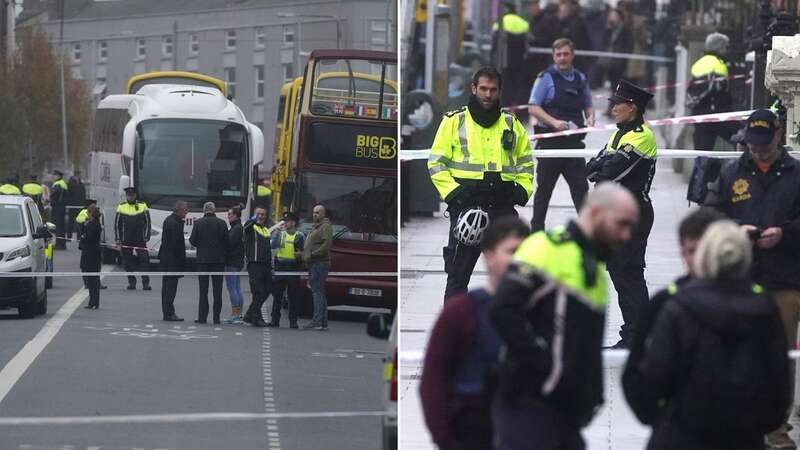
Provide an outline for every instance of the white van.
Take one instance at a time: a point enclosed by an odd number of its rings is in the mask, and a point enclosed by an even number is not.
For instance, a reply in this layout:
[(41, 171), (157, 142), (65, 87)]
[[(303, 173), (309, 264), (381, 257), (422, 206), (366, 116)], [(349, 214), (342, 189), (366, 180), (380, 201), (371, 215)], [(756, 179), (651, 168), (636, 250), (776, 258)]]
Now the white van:
[[(50, 236), (47, 226), (43, 221), (33, 200), (28, 197), (16, 195), (0, 195), (0, 273), (21, 272), (47, 273), (47, 264), (45, 252), (46, 241)], [(22, 317), (30, 317), (47, 312), (47, 295), (45, 276), (40, 277), (0, 278), (0, 307), (16, 307)]]

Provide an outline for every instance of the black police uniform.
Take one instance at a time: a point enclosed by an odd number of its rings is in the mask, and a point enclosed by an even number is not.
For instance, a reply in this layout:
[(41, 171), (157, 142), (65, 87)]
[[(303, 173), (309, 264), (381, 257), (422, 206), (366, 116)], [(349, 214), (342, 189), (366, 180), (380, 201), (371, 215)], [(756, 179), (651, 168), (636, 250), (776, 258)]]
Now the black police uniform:
[[(585, 162), (584, 158), (539, 158), (536, 176), (537, 187), (534, 196), (532, 226), (532, 232), (543, 230), (550, 199), (559, 175), (563, 175), (569, 187), (575, 210), (579, 210), (588, 191), (588, 184), (584, 175)], [(556, 66), (552, 65), (540, 74), (539, 79), (546, 73), (550, 75), (555, 89), (554, 99), (541, 107), (546, 113), (560, 120), (573, 122), (580, 128), (585, 126), (583, 112), (587, 107), (585, 99), (585, 90), (589, 88), (586, 76), (575, 68), (573, 81), (569, 81), (561, 75)], [(536, 149), (581, 149), (586, 147), (583, 141), (585, 134), (581, 134), (537, 140)], [(555, 131), (543, 125), (536, 125), (535, 133), (545, 133)]]
[(61, 177), (53, 183), (51, 190), (50, 197), (52, 216), (53, 221), (56, 228), (56, 238), (55, 249), (66, 249), (66, 208), (68, 201), (68, 185), (63, 179), (63, 173), (56, 171), (55, 174)]
[(649, 192), (656, 167), (656, 138), (641, 115), (653, 95), (624, 80), (620, 80), (615, 93), (610, 100), (614, 102), (629, 102), (637, 104), (640, 115), (631, 122), (617, 124), (618, 129), (611, 137), (607, 145), (598, 156), (588, 161), (586, 169), (589, 181), (595, 182), (610, 181), (618, 182), (632, 193), (637, 201), (640, 211), (639, 221), (630, 240), (625, 243), (609, 260), (607, 266), (611, 279), (618, 294), (619, 306), (623, 316), (624, 323), (620, 331), (621, 340), (618, 346), (628, 347), (633, 339), (640, 309), (647, 303), (649, 296), (644, 274), (647, 241), (653, 224), (654, 214)]
[(272, 289), (272, 262), (270, 234), (268, 228), (252, 221), (248, 221), (243, 228), (244, 233), (245, 255), (247, 263), (247, 268), (252, 296), (251, 304), (245, 314), (244, 321), (256, 326), (266, 326), (261, 309)]
[[(151, 230), (151, 221), (148, 206), (137, 199), (133, 203), (126, 201), (118, 205), (115, 222), (116, 238), (122, 245), (121, 252), (124, 270), (128, 272), (133, 272), (140, 268), (147, 268), (149, 264), (149, 254), (145, 244), (150, 240)], [(136, 283), (136, 276), (128, 276), (128, 289), (135, 289)], [(150, 290), (149, 276), (143, 275), (142, 279), (143, 289)], [(126, 188), (126, 192), (137, 192), (132, 188)]]

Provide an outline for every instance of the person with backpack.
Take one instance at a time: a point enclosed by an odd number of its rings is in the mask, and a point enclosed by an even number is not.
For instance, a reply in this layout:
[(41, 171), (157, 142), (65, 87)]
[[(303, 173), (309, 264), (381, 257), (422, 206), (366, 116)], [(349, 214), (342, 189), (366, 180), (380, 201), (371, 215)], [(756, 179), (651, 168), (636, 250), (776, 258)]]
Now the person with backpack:
[(530, 231), (527, 225), (516, 217), (507, 216), (494, 221), (485, 231), (481, 246), (489, 275), (488, 286), (450, 297), (432, 329), (425, 357), (420, 387), (420, 396), (426, 423), (437, 446), (443, 450), (484, 450), (490, 448), (492, 440), (490, 375), (497, 362), (501, 343), (496, 331), (489, 318), (489, 311), (493, 303), (493, 295), (498, 283), (508, 267), (517, 248)]
[(746, 231), (731, 221), (724, 220), (711, 224), (701, 240), (694, 257), (695, 279), (683, 286), (663, 308), (655, 322), (644, 354), (638, 365), (643, 389), (648, 389), (665, 407), (656, 419), (647, 449), (764, 450), (764, 436), (782, 424), (791, 401), (791, 382), (786, 340), (777, 306), (762, 287), (753, 283), (748, 275), (752, 259), (752, 245)]

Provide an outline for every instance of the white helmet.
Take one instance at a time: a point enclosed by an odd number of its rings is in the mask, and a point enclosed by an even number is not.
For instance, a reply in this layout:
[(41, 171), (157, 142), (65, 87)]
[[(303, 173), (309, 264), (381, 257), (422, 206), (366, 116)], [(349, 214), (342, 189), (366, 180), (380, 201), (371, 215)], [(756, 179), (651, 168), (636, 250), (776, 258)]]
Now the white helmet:
[(465, 245), (472, 246), (476, 246), (480, 244), (483, 232), (489, 225), (489, 214), (478, 207), (478, 208), (469, 209), (462, 211), (459, 215), (455, 226), (453, 230), (453, 234), (457, 241)]

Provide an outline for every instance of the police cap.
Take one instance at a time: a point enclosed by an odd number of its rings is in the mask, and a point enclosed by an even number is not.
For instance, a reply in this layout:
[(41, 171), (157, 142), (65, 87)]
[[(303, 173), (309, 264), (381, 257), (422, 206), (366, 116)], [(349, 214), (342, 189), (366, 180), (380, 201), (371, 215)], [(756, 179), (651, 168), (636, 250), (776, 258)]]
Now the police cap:
[(744, 141), (749, 144), (767, 144), (771, 142), (775, 135), (775, 131), (780, 128), (780, 123), (777, 116), (771, 111), (767, 109), (760, 109), (753, 112), (748, 118), (746, 122), (746, 127)]
[(283, 215), (282, 219), (285, 221), (286, 220), (291, 220), (295, 222), (299, 222), (299, 216), (295, 213), (290, 211), (286, 211)]
[(648, 102), (653, 98), (653, 94), (624, 79), (620, 79), (618, 84), (614, 92), (610, 98), (609, 96), (609, 101), (614, 104), (619, 103), (635, 103), (642, 113)]
[(135, 187), (131, 186), (124, 188), (125, 193), (136, 193), (137, 191)]

